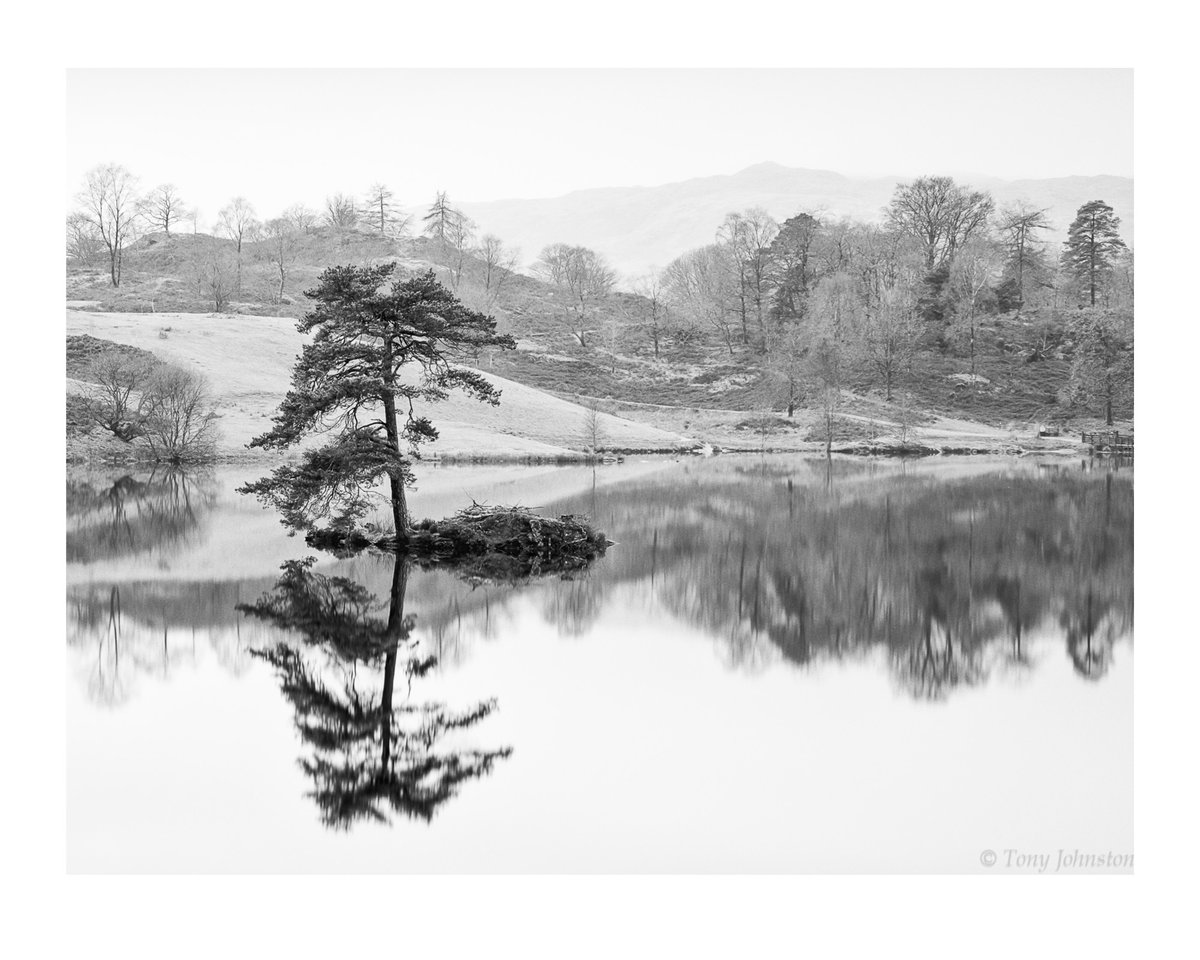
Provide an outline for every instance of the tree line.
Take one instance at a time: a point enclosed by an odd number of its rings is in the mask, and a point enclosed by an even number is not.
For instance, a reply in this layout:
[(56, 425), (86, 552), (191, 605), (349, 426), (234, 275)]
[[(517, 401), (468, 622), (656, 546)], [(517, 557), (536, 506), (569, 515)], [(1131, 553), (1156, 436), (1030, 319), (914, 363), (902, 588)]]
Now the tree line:
[(1120, 221), (1111, 206), (1097, 199), (1081, 206), (1059, 256), (1055, 257), (1044, 235), (1051, 227), (1046, 211), (1021, 201), (998, 209), (991, 196), (945, 177), (923, 177), (898, 186), (879, 223), (869, 223), (802, 212), (779, 223), (760, 208), (727, 214), (711, 243), (678, 256), (655, 280), (682, 323), (706, 329), (730, 354), (756, 354), (781, 387), (790, 416), (802, 385), (817, 396), (829, 419), (850, 373), (869, 376), (889, 402), (922, 347), (966, 358), (971, 382), (976, 382), (980, 326), (987, 317), (1005, 313), (1020, 319), (1032, 307), (1061, 318), (1076, 347), (1071, 379), (1063, 391), (1070, 400), (1102, 395), (1111, 422), (1113, 400), (1132, 390), (1133, 255), (1119, 235)]
[[(394, 240), (409, 235), (413, 218), (404, 212), (386, 183), (374, 182), (359, 199), (343, 192), (329, 195), (320, 211), (298, 202), (272, 218), (261, 219), (253, 204), (243, 196), (234, 197), (217, 213), (210, 236), (199, 237), (200, 213), (173, 183), (162, 184), (142, 193), (138, 177), (122, 165), (111, 163), (96, 166), (87, 174), (66, 222), (66, 252), (69, 260), (86, 266), (104, 262), (113, 288), (122, 285), (125, 252), (138, 239), (148, 234), (177, 235), (186, 228), (196, 242), (197, 255), (191, 265), (198, 295), (208, 297), (218, 312), (242, 295), (244, 256), (248, 244), (258, 244), (258, 254), (271, 265), (274, 303), (283, 302), (302, 238), (321, 228), (337, 231), (360, 230)], [(439, 258), (449, 270), (451, 288), (456, 290), (470, 260), (482, 264), (482, 283), (489, 306), (517, 264), (518, 252), (490, 233), (478, 237), (476, 224), (450, 203), (445, 192), (440, 192), (420, 222), (420, 232), (437, 244)], [(210, 242), (216, 236), (232, 243), (232, 257), (225, 246)]]
[[(891, 402), (922, 347), (964, 358), (969, 382), (976, 384), (980, 329), (990, 316), (1047, 313), (1061, 320), (1076, 347), (1071, 377), (1061, 392), (1068, 401), (1102, 403), (1109, 414), (1132, 394), (1133, 253), (1122, 240), (1114, 209), (1099, 199), (1081, 206), (1058, 256), (1047, 242), (1048, 211), (1020, 201), (999, 209), (990, 194), (938, 175), (899, 184), (880, 221), (870, 223), (804, 211), (778, 222), (759, 207), (727, 214), (710, 243), (682, 254), (663, 269), (624, 279), (631, 296), (620, 296), (618, 275), (601, 254), (578, 244), (554, 243), (541, 250), (532, 271), (554, 291), (551, 315), (578, 349), (604, 353), (614, 374), (621, 345), (637, 335), (657, 360), (696, 339), (716, 341), (727, 355), (765, 370), (790, 414), (803, 399), (818, 399), (830, 420), (848, 376), (869, 377)], [(197, 293), (221, 312), (242, 295), (245, 244), (270, 265), (272, 302), (283, 303), (304, 236), (319, 228), (366, 231), (392, 240), (417, 230), (430, 241), (449, 288), (459, 294), (465, 276), (472, 276), (471, 305), (490, 312), (518, 265), (519, 253), (493, 234), (478, 235), (478, 226), (440, 191), (419, 222), (403, 213), (387, 184), (375, 183), (359, 199), (340, 193), (328, 197), (322, 212), (298, 203), (262, 222), (250, 201), (238, 196), (219, 211), (214, 232), (233, 245), (197, 240), (198, 214), (170, 183), (139, 194), (136, 177), (123, 167), (107, 163), (90, 171), (68, 224), (68, 255), (78, 262), (106, 261), (113, 287), (121, 283), (123, 250), (145, 230), (168, 235), (188, 223), (197, 242), (191, 270)]]

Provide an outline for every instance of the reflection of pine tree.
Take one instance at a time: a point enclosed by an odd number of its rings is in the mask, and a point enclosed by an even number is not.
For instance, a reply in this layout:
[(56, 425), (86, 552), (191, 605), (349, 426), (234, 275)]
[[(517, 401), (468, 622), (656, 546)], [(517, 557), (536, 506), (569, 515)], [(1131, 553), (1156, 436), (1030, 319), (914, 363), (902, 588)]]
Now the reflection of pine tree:
[[(331, 577), (311, 572), (311, 559), (287, 562), (274, 591), (241, 610), (301, 635), (307, 645), (323, 651), (332, 667), (340, 668), (340, 680), (332, 683), (297, 649), (283, 643), (257, 654), (275, 667), (284, 694), (294, 707), (298, 732), (309, 751), (300, 764), (313, 783), (312, 795), (329, 827), (347, 828), (359, 818), (388, 822), (388, 811), (429, 820), (440, 805), (454, 796), (460, 783), (488, 774), (496, 759), (509, 756), (510, 748), (487, 751), (438, 749), (446, 734), (475, 725), (496, 708), (492, 699), (457, 713), (439, 704), (394, 703), (397, 673), (407, 687), (434, 667), (436, 658), (416, 656), (411, 634), (414, 618), (404, 616), (407, 564), (397, 558), (387, 603), (347, 577)], [(378, 691), (360, 683), (359, 665), (382, 671), (382, 689)]]

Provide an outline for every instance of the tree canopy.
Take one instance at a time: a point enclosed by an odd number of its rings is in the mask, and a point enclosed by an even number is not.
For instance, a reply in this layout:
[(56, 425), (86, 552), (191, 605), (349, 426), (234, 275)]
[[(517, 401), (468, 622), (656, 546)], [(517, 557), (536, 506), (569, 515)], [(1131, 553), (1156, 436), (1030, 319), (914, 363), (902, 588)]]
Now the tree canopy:
[(490, 405), (499, 403), (500, 391), (479, 372), (453, 363), (455, 358), (489, 346), (513, 349), (513, 338), (496, 333), (495, 319), (466, 307), (439, 283), (433, 271), (388, 284), (396, 264), (372, 266), (338, 266), (322, 272), (318, 287), (306, 294), (317, 306), (297, 323), (300, 332), (313, 335), (294, 367), (292, 386), (275, 416), (273, 429), (251, 441), (250, 447), (284, 450), (317, 433), (332, 433), (332, 439), (315, 450), (306, 451), (299, 464), (279, 466), (270, 476), (240, 488), (279, 508), (287, 525), (306, 529), (319, 519), (330, 518), (335, 526), (349, 526), (365, 514), (374, 497), (373, 487), (385, 477), (390, 481), (391, 503), (397, 535), (403, 538), (410, 526), (404, 489), (412, 483), (411, 463), (421, 444), (438, 438), (438, 431), (422, 410), (425, 404), (441, 402), (454, 388)]

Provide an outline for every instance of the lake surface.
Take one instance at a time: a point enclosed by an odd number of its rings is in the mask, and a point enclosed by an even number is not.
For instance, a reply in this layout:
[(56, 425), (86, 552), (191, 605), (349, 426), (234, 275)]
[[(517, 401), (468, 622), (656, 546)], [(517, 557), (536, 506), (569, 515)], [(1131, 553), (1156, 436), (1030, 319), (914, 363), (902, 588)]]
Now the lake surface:
[(67, 601), (68, 866), (72, 871), (707, 872), (1033, 871), (1037, 856), (1083, 855), (1061, 869), (1114, 869), (1088, 857), (1133, 855), (1133, 469), (1102, 463), (971, 458), (872, 462), (791, 457), (644, 458), (600, 467), (424, 467), (412, 502), (415, 515), (441, 517), (476, 500), (590, 515), (616, 544), (586, 575), (507, 586), (472, 584), (442, 570), (408, 569), (381, 555), (340, 560), (312, 549), (234, 487), (264, 471), (237, 467), (196, 475), (69, 471)]

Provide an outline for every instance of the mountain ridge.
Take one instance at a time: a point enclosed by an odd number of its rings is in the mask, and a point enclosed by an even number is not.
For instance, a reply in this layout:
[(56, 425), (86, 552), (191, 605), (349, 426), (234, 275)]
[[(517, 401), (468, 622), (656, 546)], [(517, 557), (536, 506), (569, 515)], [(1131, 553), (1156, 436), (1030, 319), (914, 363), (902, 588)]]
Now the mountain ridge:
[[(494, 233), (521, 250), (522, 263), (531, 263), (543, 247), (554, 242), (581, 244), (601, 252), (625, 277), (661, 267), (687, 250), (711, 241), (725, 213), (758, 206), (780, 221), (803, 211), (838, 218), (846, 216), (878, 221), (897, 184), (913, 179), (892, 176), (853, 177), (828, 170), (789, 167), (766, 160), (730, 174), (715, 174), (651, 186), (588, 188), (553, 197), (464, 202), (460, 207), (478, 224), (480, 231)], [(1122, 234), (1131, 246), (1134, 238), (1133, 178), (1103, 175), (1010, 179), (980, 176), (960, 180), (992, 193), (999, 206), (1021, 199), (1047, 209), (1054, 229), (1045, 238), (1052, 242), (1061, 241), (1079, 205), (1098, 198), (1111, 204), (1122, 221)]]

